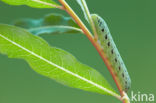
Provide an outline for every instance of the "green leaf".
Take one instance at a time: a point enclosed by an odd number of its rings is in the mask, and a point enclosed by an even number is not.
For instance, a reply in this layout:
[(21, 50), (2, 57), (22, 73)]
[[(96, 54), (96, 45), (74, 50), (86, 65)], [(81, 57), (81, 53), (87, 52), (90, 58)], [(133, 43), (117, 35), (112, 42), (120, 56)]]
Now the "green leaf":
[(84, 7), (86, 6), (87, 8), (87, 4), (86, 4), (85, 0), (76, 0), (77, 2), (80, 6), (84, 14), (86, 20), (89, 22), (89, 18), (87, 12), (90, 12), (87, 10), (89, 9)]
[(81, 63), (74, 57), (69, 53), (57, 48), (51, 47), (44, 40), (37, 36), (35, 36), (23, 29), (13, 26), (6, 25), (2, 24), (0, 24), (0, 53), (9, 55), (7, 56), (11, 58), (16, 58), (25, 59), (34, 70), (38, 73), (45, 76), (55, 80), (61, 83), (69, 86), (74, 88), (78, 88), (84, 90), (98, 93), (102, 94), (106, 94), (114, 96), (118, 98), (120, 98), (120, 96), (114, 92), (114, 91), (108, 83), (103, 77), (102, 75), (95, 70), (88, 66)]
[(51, 34), (56, 34), (73, 33), (82, 33), (82, 31), (78, 26), (73, 20), (71, 17), (66, 17), (62, 15), (56, 14), (50, 14), (48, 15), (43, 18), (35, 20), (36, 19), (24, 19), (18, 20), (13, 23), (16, 27), (17, 26), (24, 28), (29, 30), (28, 31), (34, 34), (34, 35)]
[(0, 0), (8, 4), (13, 5), (25, 5), (36, 8), (59, 8), (60, 6), (52, 0)]
[(77, 1), (81, 8), (84, 14), (85, 19), (86, 19), (90, 26), (92, 30), (94, 35), (97, 35), (96, 29), (93, 21), (89, 10), (87, 4), (85, 0), (77, 0)]

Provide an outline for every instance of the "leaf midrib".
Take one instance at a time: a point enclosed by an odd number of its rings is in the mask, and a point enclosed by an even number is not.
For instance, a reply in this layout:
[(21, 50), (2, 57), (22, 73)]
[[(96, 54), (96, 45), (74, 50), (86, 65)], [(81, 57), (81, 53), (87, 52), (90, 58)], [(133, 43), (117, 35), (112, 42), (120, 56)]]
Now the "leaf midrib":
[(32, 0), (32, 1), (40, 3), (46, 5), (53, 7), (56, 7), (56, 5), (53, 5), (53, 4), (42, 1), (38, 0)]
[(82, 80), (92, 85), (93, 85), (98, 88), (112, 95), (113, 96), (118, 97), (116, 98), (121, 98), (121, 96), (106, 88), (105, 88), (102, 86), (87, 79), (83, 77), (68, 70), (67, 69), (60, 66), (52, 62), (37, 54), (33, 52), (19, 44), (13, 41), (6, 37), (1, 34), (0, 33), (0, 37), (1, 37), (9, 42), (14, 45), (22, 49), (31, 54), (44, 61), (51, 65), (56, 67), (65, 72)]
[(27, 30), (31, 31), (41, 29), (46, 28), (44, 29), (50, 28), (54, 28), (52, 27), (59, 28), (64, 28), (74, 30), (82, 33), (84, 32), (80, 29), (75, 27), (69, 26), (60, 25), (57, 25), (53, 26), (44, 26), (33, 28)]

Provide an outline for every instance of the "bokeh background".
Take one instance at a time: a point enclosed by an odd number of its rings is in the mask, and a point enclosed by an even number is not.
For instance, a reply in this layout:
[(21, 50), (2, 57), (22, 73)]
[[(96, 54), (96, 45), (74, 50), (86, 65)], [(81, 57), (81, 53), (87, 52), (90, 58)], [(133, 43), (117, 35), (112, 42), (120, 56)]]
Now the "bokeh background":
[[(127, 67), (132, 80), (132, 87), (129, 92), (129, 96), (131, 96), (131, 91), (145, 93), (149, 93), (156, 94), (156, 74), (156, 27), (156, 0), (95, 0), (87, 0), (91, 13), (96, 13), (103, 17), (107, 22), (108, 24), (114, 39), (123, 58)], [(0, 55), (0, 103), (119, 103), (121, 102), (112, 97), (84, 91), (67, 87), (57, 83), (54, 81), (40, 75), (33, 71), (29, 66), (24, 60), (12, 59), (8, 59), (8, 57), (4, 55)], [(100, 57), (94, 48), (89, 41), (84, 35), (80, 34), (63, 34), (65, 35), (46, 36), (48, 35), (41, 36), (48, 41), (50, 45), (63, 49), (73, 54), (80, 61), (96, 69), (103, 74), (112, 85), (116, 89), (115, 85), (108, 71)], [(22, 18), (32, 18), (37, 19), (49, 13), (60, 13), (69, 16), (66, 12), (55, 9), (38, 9), (32, 8), (25, 6), (11, 6), (0, 2), (0, 23), (4, 23), (9, 24), (13, 21)], [(80, 10), (79, 6), (76, 2), (76, 0), (66, 0), (78, 14), (83, 21), (84, 19), (83, 14)], [(136, 103), (142, 103), (141, 101)]]

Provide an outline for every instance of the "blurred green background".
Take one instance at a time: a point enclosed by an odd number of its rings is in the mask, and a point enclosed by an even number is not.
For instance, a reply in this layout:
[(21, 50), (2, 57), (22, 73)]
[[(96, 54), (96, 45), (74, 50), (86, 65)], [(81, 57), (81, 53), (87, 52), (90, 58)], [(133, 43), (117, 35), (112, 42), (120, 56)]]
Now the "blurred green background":
[[(156, 94), (156, 74), (156, 34), (156, 0), (91, 0), (87, 0), (89, 8), (92, 13), (96, 13), (103, 17), (107, 22), (108, 24), (114, 39), (123, 58), (127, 67), (132, 80), (132, 87), (129, 92), (129, 96), (131, 95), (131, 91), (145, 93), (149, 93)], [(101, 95), (94, 93), (86, 92), (81, 90), (75, 89), (70, 88), (59, 84), (54, 81), (40, 75), (33, 71), (29, 66), (24, 60), (12, 59), (8, 59), (8, 57), (4, 55), (0, 55), (0, 103), (121, 103), (118, 100), (110, 96)], [(84, 35), (80, 34), (73, 35), (65, 34), (67, 35), (41, 36), (46, 40), (53, 46), (61, 48), (73, 54), (80, 61), (96, 69), (102, 73), (110, 82), (115, 89), (116, 89), (115, 85), (109, 73), (101, 59), (95, 49)], [(25, 6), (10, 6), (1, 2), (0, 3), (0, 23), (6, 23), (8, 24), (15, 20), (22, 18), (39, 18), (49, 13), (60, 13), (69, 16), (66, 12), (54, 9), (38, 9), (32, 8)], [(77, 5), (76, 0), (68, 0), (68, 2), (84, 21), (83, 14), (80, 10), (79, 5)], [(142, 103), (141, 101), (136, 103)]]

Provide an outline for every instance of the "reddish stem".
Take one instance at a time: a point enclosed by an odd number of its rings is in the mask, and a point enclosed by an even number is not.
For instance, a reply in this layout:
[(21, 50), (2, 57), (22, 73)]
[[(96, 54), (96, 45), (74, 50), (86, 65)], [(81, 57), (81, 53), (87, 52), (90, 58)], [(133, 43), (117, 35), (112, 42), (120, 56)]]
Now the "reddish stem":
[[(63, 5), (65, 10), (75, 21), (80, 27), (84, 33), (96, 49), (104, 62), (113, 78), (120, 93), (121, 97), (124, 95), (122, 89), (121, 90), (121, 85), (116, 81), (118, 81), (117, 79), (119, 78), (116, 78), (115, 73), (114, 74), (113, 69), (110, 62), (109, 61), (106, 56), (98, 42), (97, 42), (89, 31), (83, 23), (75, 13), (70, 7), (64, 0), (59, 0), (59, 2)], [(124, 101), (123, 99), (123, 103), (127, 103)]]

